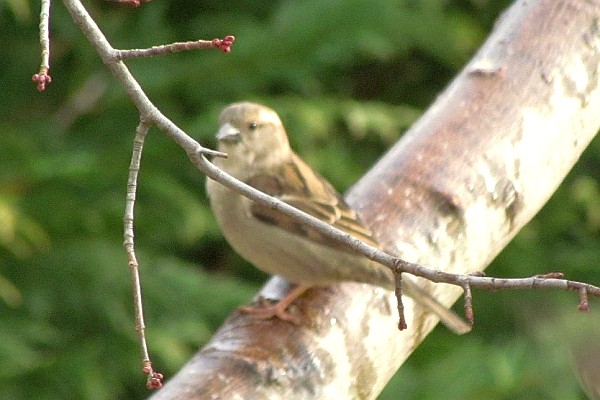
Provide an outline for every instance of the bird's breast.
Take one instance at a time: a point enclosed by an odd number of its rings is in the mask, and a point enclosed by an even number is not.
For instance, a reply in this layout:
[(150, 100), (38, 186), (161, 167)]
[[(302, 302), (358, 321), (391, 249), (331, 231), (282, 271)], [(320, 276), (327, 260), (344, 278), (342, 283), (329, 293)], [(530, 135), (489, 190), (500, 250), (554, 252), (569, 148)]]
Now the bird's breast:
[(270, 224), (259, 221), (250, 212), (251, 201), (213, 181), (209, 180), (207, 186), (213, 211), (225, 237), (233, 248), (244, 258), (258, 268), (270, 274), (282, 276), (292, 283), (321, 286), (343, 281), (354, 281), (368, 283), (386, 287), (390, 287), (391, 275), (385, 268), (361, 256), (322, 245)]

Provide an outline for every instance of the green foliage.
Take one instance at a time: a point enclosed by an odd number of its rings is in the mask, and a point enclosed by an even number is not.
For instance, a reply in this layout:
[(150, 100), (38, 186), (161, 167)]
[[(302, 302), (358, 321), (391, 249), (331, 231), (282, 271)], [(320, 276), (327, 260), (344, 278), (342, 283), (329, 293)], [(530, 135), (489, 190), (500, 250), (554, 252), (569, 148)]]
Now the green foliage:
[[(125, 185), (134, 129), (139, 116), (59, 2), (52, 5), (52, 83), (45, 93), (37, 93), (30, 79), (39, 62), (36, 3), (12, 0), (0, 3), (0, 103), (0, 322), (0, 396), (4, 399), (125, 399), (146, 397), (132, 315), (129, 273), (121, 243)], [(136, 10), (110, 1), (85, 3), (116, 48), (141, 48), (176, 41), (237, 35), (232, 53), (226, 55), (212, 49), (127, 62), (153, 101), (172, 119), (204, 144), (212, 144), (219, 108), (233, 101), (257, 100), (273, 107), (282, 115), (297, 151), (342, 190), (350, 186), (392, 145), (472, 55), (507, 2), (422, 0), (278, 1), (190, 2), (151, 2)], [(182, 150), (154, 129), (147, 139), (139, 184), (136, 229), (150, 347), (157, 367), (170, 376), (205, 342), (235, 307), (248, 301), (265, 276), (233, 254), (216, 228), (204, 194), (204, 178), (191, 166)], [(575, 298), (547, 292), (475, 293), (476, 325), (473, 334), (458, 338), (439, 327), (401, 370), (379, 398), (448, 399), (493, 399), (497, 398), (566, 399), (582, 398), (560, 341), (564, 317), (575, 311)], [(600, 142), (595, 142), (549, 204), (498, 258), (488, 272), (501, 276), (525, 276), (559, 269), (578, 279), (599, 282), (592, 263), (599, 258), (600, 202), (598, 176)]]

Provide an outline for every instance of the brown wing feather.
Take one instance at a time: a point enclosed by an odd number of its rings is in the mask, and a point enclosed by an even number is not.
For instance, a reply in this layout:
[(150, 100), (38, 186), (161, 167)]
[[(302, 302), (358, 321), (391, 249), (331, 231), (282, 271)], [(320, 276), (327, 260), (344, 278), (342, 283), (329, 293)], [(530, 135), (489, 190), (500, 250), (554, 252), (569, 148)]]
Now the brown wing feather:
[[(378, 245), (368, 228), (366, 228), (355, 211), (347, 205), (341, 196), (328, 181), (316, 173), (298, 157), (294, 155), (291, 162), (284, 164), (277, 173), (255, 175), (247, 181), (249, 185), (281, 200), (373, 246)], [(265, 223), (271, 224), (299, 235), (325, 246), (348, 250), (345, 246), (341, 245), (313, 228), (305, 225), (284, 214), (265, 206), (253, 203), (250, 210), (253, 216)]]

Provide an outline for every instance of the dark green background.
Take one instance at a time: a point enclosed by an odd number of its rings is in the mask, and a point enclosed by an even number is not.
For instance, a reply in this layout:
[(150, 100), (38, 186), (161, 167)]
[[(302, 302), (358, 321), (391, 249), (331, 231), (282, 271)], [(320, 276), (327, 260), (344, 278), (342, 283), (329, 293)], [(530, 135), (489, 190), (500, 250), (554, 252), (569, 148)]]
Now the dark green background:
[[(58, 1), (52, 5), (52, 83), (45, 93), (38, 93), (30, 78), (39, 65), (37, 2), (6, 0), (0, 4), (0, 252), (0, 399), (132, 399), (146, 396), (134, 328), (128, 266), (121, 244), (126, 179), (137, 113)], [(155, 1), (136, 9), (110, 2), (90, 1), (86, 4), (115, 48), (141, 48), (177, 41), (236, 35), (238, 39), (230, 55), (209, 49), (127, 62), (157, 107), (203, 144), (212, 146), (218, 112), (226, 103), (251, 99), (275, 107), (287, 126), (295, 149), (341, 190), (348, 188), (400, 137), (473, 54), (485, 38), (507, 1), (370, 0), (248, 1)], [(136, 210), (136, 243), (141, 265), (150, 350), (156, 366), (169, 377), (202, 345), (235, 307), (246, 302), (267, 277), (243, 262), (225, 243), (207, 206), (203, 176), (191, 165), (182, 150), (154, 128), (146, 140)], [(439, 326), (396, 375), (379, 399), (584, 399), (571, 370), (565, 338), (586, 334), (600, 313), (600, 302), (592, 301), (593, 314), (576, 314), (577, 295), (545, 291), (475, 293), (476, 324), (473, 333), (458, 338)], [(573, 278), (600, 283), (595, 263), (599, 260), (600, 206), (598, 176), (600, 142), (596, 140), (550, 202), (486, 271), (489, 275), (517, 277), (558, 270)], [(73, 106), (89, 100), (91, 106), (80, 112)]]

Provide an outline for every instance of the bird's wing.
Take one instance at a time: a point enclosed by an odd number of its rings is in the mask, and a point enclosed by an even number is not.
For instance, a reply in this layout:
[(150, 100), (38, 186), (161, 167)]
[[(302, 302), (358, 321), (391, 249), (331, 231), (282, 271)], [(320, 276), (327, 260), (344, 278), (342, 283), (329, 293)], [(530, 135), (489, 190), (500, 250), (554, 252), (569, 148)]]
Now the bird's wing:
[[(251, 186), (283, 201), (373, 246), (378, 245), (368, 228), (364, 225), (355, 211), (347, 205), (341, 196), (326, 179), (315, 172), (297, 156), (293, 155), (292, 160), (280, 167), (281, 169), (275, 173), (264, 173), (253, 176), (246, 182)], [(273, 209), (253, 202), (250, 209), (253, 216), (265, 223), (271, 224), (283, 229), (307, 238), (317, 243), (330, 247), (348, 250), (348, 248), (327, 237), (315, 229)]]
[[(294, 154), (293, 160), (280, 168), (284, 168), (274, 174), (263, 173), (254, 176), (246, 183), (297, 208), (377, 248), (377, 242), (369, 230), (364, 225), (355, 211), (347, 205), (339, 193), (333, 188), (329, 182), (315, 172)], [(253, 216), (265, 223), (271, 224), (326, 246), (348, 251), (351, 249), (329, 238), (313, 228), (273, 209), (253, 202), (250, 209)], [(458, 334), (462, 334), (471, 331), (471, 326), (460, 317), (440, 303), (431, 295), (410, 278), (406, 278), (402, 283), (406, 293), (422, 305), (430, 312), (435, 313), (449, 329)]]

